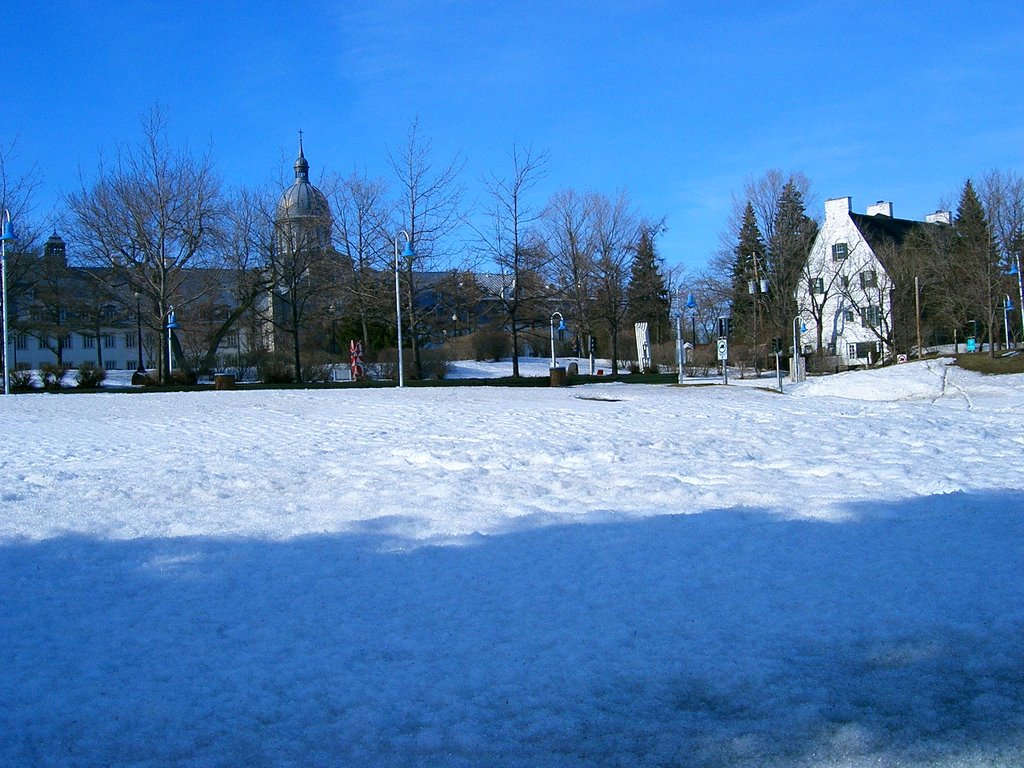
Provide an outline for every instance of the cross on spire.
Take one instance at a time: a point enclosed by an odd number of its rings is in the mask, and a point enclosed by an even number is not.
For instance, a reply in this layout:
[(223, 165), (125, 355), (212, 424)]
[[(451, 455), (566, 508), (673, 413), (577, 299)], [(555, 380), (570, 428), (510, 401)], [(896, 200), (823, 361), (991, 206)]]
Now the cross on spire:
[(308, 171), (309, 165), (304, 157), (302, 141), (303, 131), (299, 129), (299, 154), (294, 165), (296, 181), (308, 182)]

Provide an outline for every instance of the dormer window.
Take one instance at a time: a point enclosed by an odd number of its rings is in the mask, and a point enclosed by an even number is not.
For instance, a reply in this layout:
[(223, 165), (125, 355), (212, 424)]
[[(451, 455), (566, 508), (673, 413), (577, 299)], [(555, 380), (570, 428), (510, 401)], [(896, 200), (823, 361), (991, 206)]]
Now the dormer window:
[(845, 260), (848, 256), (848, 244), (844, 242), (832, 244), (832, 257), (834, 261), (840, 261)]

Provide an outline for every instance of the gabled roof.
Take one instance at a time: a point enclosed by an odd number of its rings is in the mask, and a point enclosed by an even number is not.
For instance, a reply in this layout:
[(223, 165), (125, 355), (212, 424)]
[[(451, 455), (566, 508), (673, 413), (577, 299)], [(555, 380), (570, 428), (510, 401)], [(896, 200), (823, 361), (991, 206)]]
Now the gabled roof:
[(884, 267), (889, 270), (888, 258), (900, 249), (912, 232), (945, 227), (945, 224), (924, 222), (912, 220), (895, 218), (883, 215), (870, 215), (850, 212), (849, 216)]
[(892, 242), (897, 246), (901, 246), (909, 234), (919, 226), (935, 226), (912, 220), (900, 219), (882, 215), (870, 215), (851, 212), (849, 216), (869, 244), (874, 248), (876, 243)]

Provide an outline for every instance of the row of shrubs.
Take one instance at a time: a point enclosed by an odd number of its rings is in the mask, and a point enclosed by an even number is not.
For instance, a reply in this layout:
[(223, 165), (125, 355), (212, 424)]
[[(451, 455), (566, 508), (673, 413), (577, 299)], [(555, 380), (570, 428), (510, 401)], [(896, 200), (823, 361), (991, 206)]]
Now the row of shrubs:
[[(46, 391), (57, 391), (67, 386), (65, 380), (71, 368), (67, 365), (55, 363), (42, 363), (38, 369), (39, 386), (37, 387), (32, 371), (20, 370), (12, 372), (10, 376), (10, 385), (12, 390), (16, 392), (27, 392), (41, 388)], [(75, 371), (74, 379), (76, 387), (80, 389), (95, 389), (100, 387), (108, 375), (104, 369), (92, 363), (82, 363)]]

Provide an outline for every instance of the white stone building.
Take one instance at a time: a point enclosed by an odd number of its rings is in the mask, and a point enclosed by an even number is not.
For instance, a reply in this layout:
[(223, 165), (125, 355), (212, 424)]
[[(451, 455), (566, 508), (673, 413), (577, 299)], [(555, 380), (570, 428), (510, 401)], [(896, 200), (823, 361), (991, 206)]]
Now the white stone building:
[(825, 218), (810, 252), (796, 296), (800, 317), (807, 330), (802, 335), (802, 352), (809, 355), (821, 350), (839, 366), (866, 366), (890, 357), (894, 327), (892, 266), (906, 237), (916, 228), (950, 223), (949, 212), (940, 212), (927, 216), (925, 222), (893, 218), (893, 203), (880, 201), (868, 207), (865, 214), (853, 213), (851, 197), (840, 197), (825, 201)]

